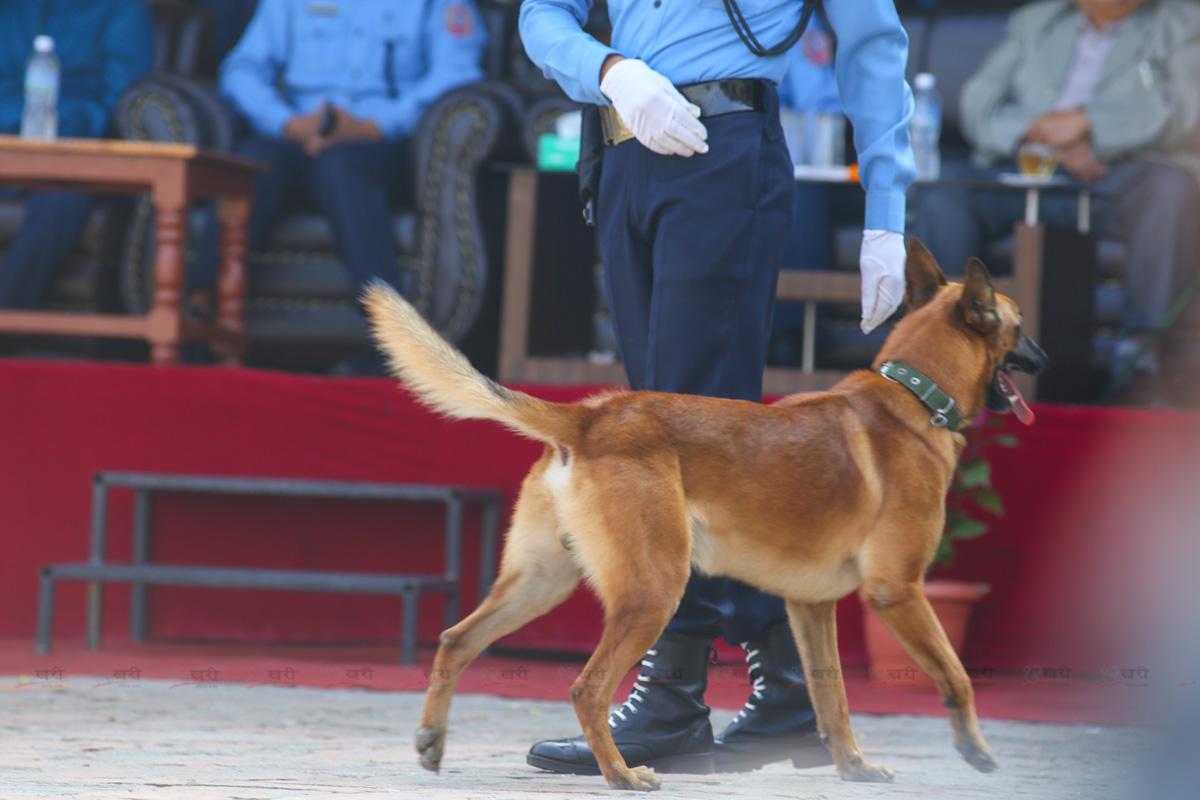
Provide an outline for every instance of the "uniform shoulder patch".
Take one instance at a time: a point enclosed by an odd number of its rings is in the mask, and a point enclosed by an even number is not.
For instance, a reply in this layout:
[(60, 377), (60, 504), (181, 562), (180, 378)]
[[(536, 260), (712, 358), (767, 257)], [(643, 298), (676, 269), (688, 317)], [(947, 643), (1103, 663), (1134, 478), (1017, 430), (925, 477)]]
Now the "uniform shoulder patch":
[(807, 32), (803, 37), (802, 41), (803, 55), (811, 62), (818, 66), (827, 66), (833, 59), (833, 48), (831, 36), (823, 31), (817, 30)]
[(467, 4), (459, 2), (452, 2), (445, 8), (444, 22), (446, 30), (455, 37), (466, 37), (473, 33), (475, 25), (474, 11)]

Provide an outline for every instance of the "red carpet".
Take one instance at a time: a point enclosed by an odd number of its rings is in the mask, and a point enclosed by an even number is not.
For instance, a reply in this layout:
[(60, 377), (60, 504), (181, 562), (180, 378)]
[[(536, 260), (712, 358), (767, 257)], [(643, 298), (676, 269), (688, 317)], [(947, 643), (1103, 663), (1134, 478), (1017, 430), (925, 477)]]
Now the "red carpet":
[[(94, 679), (95, 686), (149, 679), (171, 680), (183, 685), (216, 681), (244, 684), (251, 689), (261, 685), (291, 685), (324, 688), (423, 691), (431, 680), (432, 649), (423, 647), (418, 667), (398, 666), (398, 648), (379, 646), (323, 646), (153, 643), (139, 644), (114, 642), (95, 652), (85, 650), (80, 640), (65, 638), (49, 656), (34, 656), (32, 639), (0, 638), (0, 676), (16, 676), (16, 680), (0, 682), (0, 689), (30, 691), (51, 689), (58, 680)], [(1071, 679), (1034, 681), (1020, 672), (976, 675), (977, 708), (981, 717), (1040, 722), (1103, 724), (1142, 724), (1147, 721), (1136, 691), (1127, 686), (1112, 685), (1102, 676), (1072, 674)], [(567, 700), (567, 690), (584, 665), (582, 661), (549, 660), (509, 654), (481, 657), (465, 672), (457, 691), (523, 699)], [(845, 676), (849, 704), (853, 713), (947, 715), (936, 692), (872, 682), (864, 667), (848, 667)], [(707, 703), (714, 708), (737, 710), (745, 701), (750, 691), (744, 663), (722, 662), (710, 667)], [(636, 673), (627, 674), (617, 693), (617, 702), (626, 698)], [(415, 725), (415, 721), (399, 720), (397, 725)]]

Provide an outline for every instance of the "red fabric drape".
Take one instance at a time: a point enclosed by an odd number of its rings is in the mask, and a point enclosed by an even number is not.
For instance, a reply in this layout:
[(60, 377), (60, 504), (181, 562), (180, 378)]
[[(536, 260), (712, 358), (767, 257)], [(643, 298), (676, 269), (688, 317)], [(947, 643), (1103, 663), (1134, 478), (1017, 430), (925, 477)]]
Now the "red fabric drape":
[[(541, 449), (492, 423), (442, 421), (421, 408), (390, 380), (341, 380), (246, 370), (128, 366), (0, 360), (0, 536), (0, 636), (33, 634), (38, 568), (45, 563), (86, 559), (91, 473), (118, 470), (466, 484), (505, 490), (507, 515), (524, 474)], [(1197, 533), (1195, 478), (1200, 459), (1200, 418), (1198, 414), (1042, 406), (1035, 427), (1008, 426), (1022, 444), (994, 454), (995, 482), (1009, 510), (989, 534), (963, 545), (950, 577), (986, 581), (994, 588), (977, 613), (965, 661), (1000, 669), (1058, 662), (1086, 670), (1131, 659), (1127, 643), (1147, 625), (1139, 588), (1155, 580), (1155, 564), (1172, 548), (1172, 536)], [(180, 496), (165, 496), (155, 505), (153, 559), (162, 562), (416, 572), (441, 569), (441, 512), (437, 507), (391, 503)], [(395, 641), (400, 627), (399, 602), (387, 597), (165, 588), (151, 589), (151, 636), (238, 640)], [(600, 611), (583, 588), (563, 606), (503, 641), (508, 647), (587, 652), (599, 638)], [(128, 493), (115, 493), (110, 514), (110, 558), (128, 558), (132, 503)], [(65, 583), (59, 590), (57, 633), (78, 634), (83, 630), (83, 587)], [(852, 663), (864, 659), (857, 599), (847, 598), (839, 616), (843, 656)], [(465, 611), (477, 603), (478, 518), (467, 518)], [(108, 589), (105, 632), (122, 638), (128, 628), (128, 589)], [(422, 602), (421, 639), (433, 642), (441, 628), (442, 603), (436, 598)], [(529, 391), (556, 401), (589, 395), (595, 387), (534, 387)]]

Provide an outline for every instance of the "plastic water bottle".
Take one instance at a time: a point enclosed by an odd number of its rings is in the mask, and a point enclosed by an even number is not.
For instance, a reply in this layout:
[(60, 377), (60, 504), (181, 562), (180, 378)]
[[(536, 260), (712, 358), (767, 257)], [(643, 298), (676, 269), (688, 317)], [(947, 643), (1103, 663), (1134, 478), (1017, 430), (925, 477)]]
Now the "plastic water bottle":
[(936, 77), (929, 73), (918, 73), (914, 79), (914, 110), (910, 123), (910, 137), (915, 160), (917, 181), (936, 181), (940, 173), (940, 162), (939, 141), (941, 129), (942, 111), (941, 99), (936, 89)]
[(57, 108), (60, 80), (60, 64), (54, 52), (54, 41), (50, 36), (40, 35), (34, 39), (34, 52), (28, 62), (25, 78), (25, 100), (20, 132), (22, 138), (54, 141), (57, 135)]

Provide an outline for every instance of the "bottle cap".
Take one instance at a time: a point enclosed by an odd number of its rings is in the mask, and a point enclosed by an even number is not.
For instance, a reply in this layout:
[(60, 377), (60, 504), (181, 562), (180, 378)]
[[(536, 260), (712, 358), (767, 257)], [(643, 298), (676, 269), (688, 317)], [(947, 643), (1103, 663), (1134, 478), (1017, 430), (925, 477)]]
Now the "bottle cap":
[(34, 40), (33, 46), (35, 51), (39, 53), (46, 53), (53, 52), (54, 48), (54, 42), (53, 38), (47, 35), (38, 35)]
[(934, 88), (936, 84), (936, 77), (931, 73), (923, 72), (915, 75), (913, 84), (915, 89), (920, 90), (930, 90)]

